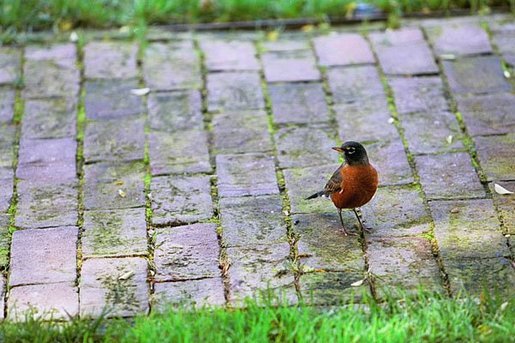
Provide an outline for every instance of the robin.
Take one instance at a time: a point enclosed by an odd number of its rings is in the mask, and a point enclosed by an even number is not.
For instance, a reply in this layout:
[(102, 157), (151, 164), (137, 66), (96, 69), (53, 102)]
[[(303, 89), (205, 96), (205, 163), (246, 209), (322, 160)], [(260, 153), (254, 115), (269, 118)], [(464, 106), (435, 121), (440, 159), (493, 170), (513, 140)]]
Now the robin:
[(331, 148), (343, 154), (345, 162), (334, 172), (322, 191), (316, 193), (306, 198), (306, 200), (316, 198), (322, 196), (330, 197), (333, 203), (338, 210), (339, 216), (344, 234), (348, 236), (349, 232), (345, 228), (342, 217), (342, 209), (352, 209), (357, 218), (362, 230), (366, 230), (356, 210), (370, 201), (376, 192), (378, 185), (378, 174), (375, 168), (369, 162), (366, 150), (359, 142), (349, 141), (345, 143), (340, 147)]

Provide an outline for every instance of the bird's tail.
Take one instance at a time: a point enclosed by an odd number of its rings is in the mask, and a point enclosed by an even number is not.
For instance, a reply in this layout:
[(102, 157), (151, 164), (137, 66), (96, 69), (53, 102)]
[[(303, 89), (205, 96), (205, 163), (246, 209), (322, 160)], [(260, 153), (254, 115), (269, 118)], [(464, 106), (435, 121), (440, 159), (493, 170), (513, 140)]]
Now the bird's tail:
[(321, 196), (325, 196), (325, 191), (320, 191), (318, 192), (313, 194), (306, 198), (304, 199), (306, 200), (313, 199)]

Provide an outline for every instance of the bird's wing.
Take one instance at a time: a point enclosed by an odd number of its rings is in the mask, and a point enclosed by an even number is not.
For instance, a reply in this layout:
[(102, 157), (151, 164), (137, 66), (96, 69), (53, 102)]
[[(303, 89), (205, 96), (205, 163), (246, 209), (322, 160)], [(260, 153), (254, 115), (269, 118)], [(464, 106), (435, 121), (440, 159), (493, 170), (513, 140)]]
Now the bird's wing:
[(342, 167), (343, 169), (343, 165), (336, 170), (326, 184), (324, 188), (326, 195), (329, 195), (333, 193), (341, 191), (343, 187), (343, 180), (344, 182), (341, 172)]

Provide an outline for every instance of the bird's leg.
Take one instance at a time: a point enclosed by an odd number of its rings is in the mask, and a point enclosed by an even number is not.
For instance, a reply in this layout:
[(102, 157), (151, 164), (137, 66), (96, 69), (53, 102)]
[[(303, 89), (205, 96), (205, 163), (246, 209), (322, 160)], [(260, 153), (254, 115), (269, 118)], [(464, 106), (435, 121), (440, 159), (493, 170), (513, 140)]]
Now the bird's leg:
[(348, 236), (349, 235), (356, 235), (356, 233), (348, 232), (345, 228), (343, 221), (342, 214), (342, 209), (338, 208), (338, 212), (342, 228), (344, 235)]
[(366, 228), (363, 224), (361, 219), (360, 216), (355, 208), (354, 207), (353, 211), (356, 217), (357, 218), (360, 225), (362, 231), (364, 231), (368, 233), (372, 233), (371, 232), (370, 228)]

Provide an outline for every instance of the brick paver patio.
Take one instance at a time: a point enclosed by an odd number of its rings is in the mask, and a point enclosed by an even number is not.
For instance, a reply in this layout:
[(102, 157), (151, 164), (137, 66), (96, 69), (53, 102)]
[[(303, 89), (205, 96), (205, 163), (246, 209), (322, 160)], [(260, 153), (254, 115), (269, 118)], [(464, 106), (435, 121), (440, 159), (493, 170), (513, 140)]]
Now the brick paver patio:
[[(315, 304), (334, 304), (370, 292), (377, 296), (396, 289), (416, 290), (419, 286), (454, 295), (463, 288), (473, 293), (497, 289), (512, 297), (515, 289), (514, 250), (515, 197), (494, 192), (494, 183), (515, 192), (515, 109), (514, 80), (507, 67), (514, 62), (515, 27), (501, 16), (409, 21), (398, 31), (384, 31), (378, 27), (336, 27), (324, 32), (283, 32), (273, 42), (265, 32), (222, 32), (172, 33), (150, 28), (146, 43), (107, 37), (98, 32), (86, 33), (84, 45), (42, 35), (43, 40), (20, 47), (0, 47), (0, 250), (2, 315), (14, 319), (32, 306), (41, 311), (55, 309), (54, 318), (97, 316), (107, 306), (110, 316), (131, 316), (164, 306), (168, 302), (194, 301), (198, 304), (237, 304), (260, 289), (277, 289), (292, 303), (301, 298)], [(336, 211), (328, 200), (304, 201), (306, 196), (320, 189), (340, 162), (330, 147), (352, 139), (363, 142), (380, 174), (380, 189), (372, 202), (361, 210), (373, 233), (360, 237), (342, 236)], [(349, 226), (356, 225), (352, 213), (344, 215)]]

